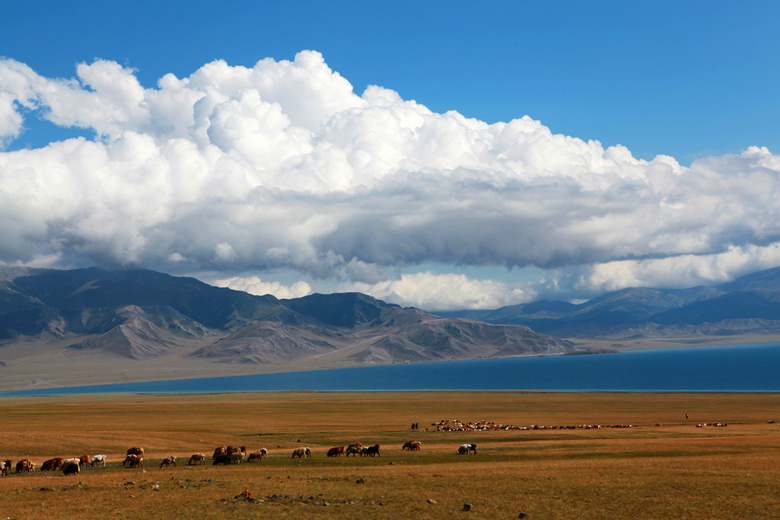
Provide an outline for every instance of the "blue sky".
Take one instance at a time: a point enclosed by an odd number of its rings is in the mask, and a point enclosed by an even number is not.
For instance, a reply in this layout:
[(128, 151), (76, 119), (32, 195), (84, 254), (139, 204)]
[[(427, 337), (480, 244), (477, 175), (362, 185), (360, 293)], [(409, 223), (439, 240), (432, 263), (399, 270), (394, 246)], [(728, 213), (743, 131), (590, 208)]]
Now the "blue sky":
[[(0, 264), (72, 267), (94, 263), (147, 266), (283, 296), (314, 290), (362, 290), (383, 298), (424, 307), (495, 306), (542, 297), (581, 298), (629, 285), (683, 286), (720, 281), (777, 263), (774, 247), (780, 234), (774, 206), (776, 155), (780, 146), (780, 65), (780, 3), (769, 1), (717, 2), (306, 2), (63, 2), (33, 1), (0, 4), (0, 55), (9, 60), (0, 88), (19, 70), (36, 92), (23, 102), (18, 85), (6, 87), (24, 124), (9, 123), (0, 170), (8, 201), (33, 192), (21, 171), (37, 171), (39, 184), (52, 184), (52, 163), (70, 172), (68, 188), (78, 185), (86, 164), (70, 151), (56, 152), (57, 144), (78, 136), (107, 149), (110, 165), (89, 174), (112, 186), (149, 170), (115, 158), (120, 144), (136, 150), (124, 130), (150, 137), (171, 172), (177, 169), (170, 153), (172, 135), (148, 130), (164, 124), (153, 115), (133, 127), (121, 114), (112, 122), (62, 107), (74, 90), (61, 80), (75, 80), (80, 94), (109, 98), (117, 114), (128, 107), (84, 79), (102, 77), (119, 82), (129, 74), (148, 92), (164, 91), (157, 80), (170, 73), (181, 81), (215, 60), (224, 60), (231, 75), (264, 59), (296, 63), (300, 51), (316, 51), (330, 72), (347, 80), (358, 98), (373, 84), (398, 94), (392, 104), (439, 115), (429, 128), (417, 127), (416, 144), (427, 138), (429, 155), (398, 142), (408, 123), (400, 123), (398, 133), (385, 135), (376, 98), (371, 112), (333, 83), (321, 99), (338, 99), (339, 113), (321, 109), (331, 126), (349, 117), (356, 133), (347, 135), (307, 126), (294, 117), (311, 97), (289, 99), (266, 84), (223, 93), (210, 104), (276, 102), (294, 127), (305, 128), (312, 140), (303, 144), (286, 129), (283, 139), (256, 136), (255, 144), (243, 142), (239, 131), (267, 116), (230, 128), (226, 105), (220, 128), (214, 111), (207, 144), (190, 134), (200, 153), (214, 146), (249, 168), (238, 177), (249, 183), (222, 197), (234, 205), (262, 187), (274, 203), (293, 200), (323, 221), (273, 221), (288, 232), (247, 239), (269, 223), (243, 207), (247, 228), (236, 225), (236, 215), (201, 198), (187, 199), (188, 216), (223, 215), (200, 225), (228, 237), (202, 246), (213, 258), (175, 241), (185, 232), (183, 200), (165, 199), (158, 221), (136, 199), (139, 214), (112, 214), (100, 200), (85, 200), (73, 211), (42, 215), (41, 208), (59, 204), (41, 194), (42, 207), (18, 205), (12, 219), (24, 223), (0, 229)], [(301, 179), (290, 188), (289, 160), (268, 176), (252, 146), (287, 143)], [(542, 125), (517, 129), (525, 144), (500, 144), (496, 125), (525, 117)], [(322, 174), (333, 162), (319, 146), (325, 141), (346, 153), (349, 169)], [(461, 137), (473, 148), (462, 161), (451, 159), (460, 149), (441, 151)], [(315, 60), (299, 64), (316, 91), (321, 80)], [(90, 65), (103, 60), (82, 78), (76, 66)], [(433, 209), (429, 215), (410, 205), (415, 200)], [(445, 116), (452, 110), (479, 125)], [(106, 188), (102, 199), (115, 201), (116, 190)], [(132, 231), (118, 229), (123, 219), (133, 221)], [(632, 158), (608, 150), (621, 144)], [(494, 125), (483, 143), (482, 124)], [(65, 93), (42, 94), (55, 84)], [(760, 188), (740, 194), (746, 182)], [(367, 233), (357, 223), (378, 225)], [(256, 88), (260, 101), (244, 94)], [(677, 164), (654, 158), (671, 155)], [(298, 242), (288, 239), (305, 227)], [(568, 196), (577, 202), (562, 210)], [(362, 181), (376, 174), (376, 184)], [(217, 167), (211, 176), (227, 175)]]
[(76, 63), (102, 57), (136, 69), (140, 82), (149, 88), (167, 72), (184, 78), (207, 62), (222, 58), (232, 65), (253, 66), (260, 58), (291, 59), (302, 49), (321, 51), (330, 67), (349, 80), (359, 93), (369, 84), (383, 85), (440, 113), (451, 109), (486, 122), (506, 121), (526, 115), (543, 122), (555, 132), (629, 147), (637, 158), (651, 159), (658, 154), (672, 155), (684, 164), (704, 155), (738, 152), (754, 144), (776, 150), (780, 144), (777, 57), (780, 50), (780, 4), (774, 1), (534, 2), (393, 2), (392, 6), (377, 2), (216, 2), (206, 1), (65, 2), (33, 0), (29, 2), (4, 2), (0, 12), (6, 21), (0, 34), (0, 54), (23, 62), (49, 77), (73, 77)]

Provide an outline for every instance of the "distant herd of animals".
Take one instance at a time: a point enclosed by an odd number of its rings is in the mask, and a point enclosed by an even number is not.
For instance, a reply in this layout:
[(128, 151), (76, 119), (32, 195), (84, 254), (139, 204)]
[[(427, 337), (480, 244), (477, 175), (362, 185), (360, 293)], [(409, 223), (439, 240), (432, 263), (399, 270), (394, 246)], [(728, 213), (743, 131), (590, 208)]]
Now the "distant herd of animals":
[[(490, 421), (462, 422), (456, 419), (452, 420), (445, 420), (430, 424), (433, 430), (440, 431), (539, 430), (552, 429), (599, 429), (603, 427), (597, 424), (561, 425), (547, 426), (541, 425), (519, 426), (494, 423)], [(86, 467), (107, 466), (107, 457), (103, 454), (93, 456), (85, 455), (72, 458), (51, 458), (41, 464), (40, 471), (49, 471), (60, 470), (66, 475), (79, 473), (81, 469)], [(247, 453), (246, 447), (220, 446), (214, 450), (212, 457), (212, 465), (227, 465), (261, 460), (268, 457), (268, 450), (265, 448)], [(348, 445), (330, 448), (326, 453), (327, 457), (351, 456), (381, 456), (380, 445), (364, 446), (359, 441)], [(28, 457), (14, 464), (10, 460), (0, 461), (0, 476), (8, 476), (14, 468), (17, 474), (33, 472), (37, 466)], [(144, 467), (144, 449), (140, 447), (129, 448), (121, 465), (131, 468)], [(477, 444), (461, 444), (454, 452), (458, 455), (477, 454)], [(292, 450), (292, 458), (312, 458), (312, 450), (308, 446)], [(204, 453), (195, 453), (188, 459), (187, 465), (206, 465), (207, 457)], [(416, 440), (410, 440), (403, 444), (402, 449), (410, 451), (420, 451), (422, 442)], [(167, 456), (160, 462), (159, 467), (177, 466), (177, 456)], [(697, 428), (708, 426), (725, 427), (728, 423), (696, 423)], [(633, 428), (634, 424), (613, 424), (605, 427), (612, 428)], [(420, 430), (418, 423), (412, 423), (412, 430)], [(773, 419), (768, 423), (776, 423)], [(655, 424), (656, 428), (662, 424)], [(421, 430), (428, 431), (428, 427)]]
[[(108, 461), (105, 454), (67, 458), (57, 457), (46, 460), (40, 465), (40, 471), (60, 471), (65, 475), (79, 474), (82, 469), (88, 467), (105, 467)], [(268, 457), (268, 450), (265, 448), (247, 453), (246, 447), (220, 446), (215, 449), (211, 458), (213, 465), (227, 465), (245, 462), (259, 461)], [(352, 456), (381, 457), (379, 444), (364, 446), (359, 442), (353, 442), (348, 445), (330, 448), (326, 453), (327, 457)], [(0, 475), (8, 476), (14, 468), (17, 475), (35, 471), (36, 464), (26, 457), (15, 464), (10, 460), (0, 461)], [(128, 449), (122, 465), (129, 468), (144, 468), (144, 447), (133, 447)], [(477, 444), (461, 444), (454, 452), (459, 455), (477, 454)], [(309, 446), (293, 449), (291, 458), (312, 458), (312, 450)], [(204, 453), (195, 453), (188, 460), (186, 465), (205, 465), (208, 459)], [(422, 443), (416, 439), (403, 443), (402, 450), (420, 451)], [(177, 456), (166, 456), (159, 464), (159, 468), (172, 466), (177, 467)]]

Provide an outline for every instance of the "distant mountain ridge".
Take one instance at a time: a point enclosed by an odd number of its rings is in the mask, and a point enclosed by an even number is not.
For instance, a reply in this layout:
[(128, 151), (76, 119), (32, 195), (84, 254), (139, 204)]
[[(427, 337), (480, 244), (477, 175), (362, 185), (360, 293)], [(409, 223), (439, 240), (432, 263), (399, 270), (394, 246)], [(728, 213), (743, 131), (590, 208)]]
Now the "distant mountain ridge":
[(608, 293), (578, 305), (566, 302), (542, 301), (490, 310), (472, 311), (436, 312), (443, 317), (456, 317), (497, 324), (523, 324), (538, 332), (569, 338), (632, 338), (675, 335), (680, 336), (759, 334), (780, 334), (780, 267), (744, 276), (728, 283), (712, 286), (700, 286), (683, 289), (630, 288)]
[[(386, 303), (361, 293), (319, 294), (285, 300), (211, 286), (192, 278), (176, 277), (149, 270), (112, 270), (89, 268), (72, 270), (0, 269), (0, 360), (7, 361), (3, 356), (4, 347), (34, 340), (63, 346), (63, 355), (69, 358), (97, 354), (135, 360), (176, 356), (188, 359), (231, 364), (284, 364), (307, 359), (325, 366), (335, 366), (568, 353), (575, 350), (570, 342), (537, 333), (524, 326), (488, 324), (435, 316), (419, 310)], [(18, 355), (9, 365), (23, 361), (24, 355)]]

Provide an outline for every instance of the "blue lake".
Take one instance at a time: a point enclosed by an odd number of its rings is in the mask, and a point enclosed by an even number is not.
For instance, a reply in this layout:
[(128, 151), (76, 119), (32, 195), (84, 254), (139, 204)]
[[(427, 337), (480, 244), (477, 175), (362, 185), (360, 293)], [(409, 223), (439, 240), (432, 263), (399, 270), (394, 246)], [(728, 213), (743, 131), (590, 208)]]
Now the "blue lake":
[(207, 393), (285, 391), (397, 391), (452, 390), (539, 390), (562, 391), (638, 391), (743, 392), (780, 392), (780, 343), (734, 345), (627, 351), (615, 354), (533, 357), (464, 361), (453, 361), (300, 372), (99, 385), (4, 393), (0, 395), (55, 395), (113, 393)]

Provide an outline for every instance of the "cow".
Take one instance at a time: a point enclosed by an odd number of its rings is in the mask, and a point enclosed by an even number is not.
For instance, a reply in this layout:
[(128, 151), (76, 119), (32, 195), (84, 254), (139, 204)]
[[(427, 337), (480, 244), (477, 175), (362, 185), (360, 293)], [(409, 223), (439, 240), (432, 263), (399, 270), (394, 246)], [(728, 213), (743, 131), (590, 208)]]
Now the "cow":
[(361, 455), (364, 455), (373, 457), (376, 455), (381, 457), (380, 450), (380, 446), (381, 445), (377, 444), (376, 445), (363, 448)]
[(213, 461), (213, 465), (226, 465), (230, 464), (231, 460), (230, 456), (226, 454), (224, 454), (216, 457)]
[(262, 460), (262, 459), (267, 457), (267, 450), (264, 448), (262, 448), (258, 451), (251, 452), (248, 456), (247, 461), (248, 462), (255, 460)]
[(6, 460), (4, 461), (0, 461), (0, 475), (4, 476), (8, 475), (12, 466), (12, 461), (10, 460)]
[(311, 450), (308, 446), (303, 448), (298, 448), (294, 450), (292, 454), (292, 458), (298, 457), (299, 458), (310, 458), (311, 456)]
[(216, 460), (219, 456), (227, 455), (227, 446), (221, 446), (216, 448), (215, 448), (214, 452), (212, 456), (212, 459)]
[(80, 470), (80, 464), (76, 461), (80, 459), (69, 459), (62, 464), (62, 471), (64, 475), (79, 474)]
[(129, 455), (136, 455), (140, 457), (144, 457), (144, 451), (143, 447), (131, 447), (131, 448), (127, 450), (126, 454)]
[(403, 444), (402, 449), (403, 450), (415, 451), (419, 451), (420, 450), (421, 442), (419, 441), (407, 441), (407, 442)]
[(175, 468), (177, 465), (175, 456), (168, 456), (162, 460), (159, 466), (161, 468), (165, 465), (166, 467), (172, 464)]
[(205, 465), (205, 462), (206, 458), (205, 454), (199, 453), (195, 454), (193, 454), (190, 458), (188, 462), (188, 465), (194, 465), (200, 463), (204, 465)]
[(88, 455), (81, 455), (83, 456), (79, 457), (80, 462), (80, 466), (86, 467), (86, 466), (90, 465), (91, 461), (91, 457)]
[(34, 471), (35, 466), (33, 462), (28, 459), (23, 459), (16, 464), (16, 473), (23, 473), (30, 472)]
[(107, 462), (107, 456), (104, 454), (97, 454), (99, 455), (95, 455), (92, 457), (91, 466), (94, 467), (100, 465), (104, 467), (106, 466)]
[(128, 454), (123, 462), (123, 466), (127, 466), (131, 468), (136, 467), (143, 467), (143, 457), (135, 454)]
[(345, 449), (344, 445), (339, 447), (334, 447), (328, 450), (327, 455), (327, 457), (336, 457), (343, 456), (345, 453)]
[(42, 463), (40, 470), (43, 471), (51, 471), (61, 469), (64, 459), (59, 457), (55, 458), (49, 459)]
[(459, 446), (456, 453), (459, 455), (467, 455), (471, 452), (473, 452), (476, 456), (477, 452), (476, 449), (477, 445), (475, 444), (461, 444), (463, 445)]

